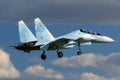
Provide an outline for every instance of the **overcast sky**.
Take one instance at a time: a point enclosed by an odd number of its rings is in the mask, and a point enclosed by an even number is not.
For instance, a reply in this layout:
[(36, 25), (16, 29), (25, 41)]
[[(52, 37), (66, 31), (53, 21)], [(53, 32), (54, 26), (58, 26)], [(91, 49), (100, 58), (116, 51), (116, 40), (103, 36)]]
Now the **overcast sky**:
[(120, 1), (118, 0), (9, 0), (11, 1), (5, 0), (0, 0), (0, 21), (4, 21), (2, 22), (8, 21), (12, 21), (16, 22), (21, 19), (25, 20), (27, 22), (33, 22), (33, 19), (37, 17), (39, 17), (43, 19), (46, 23), (54, 24), (55, 23), (75, 24), (84, 24), (88, 23), (89, 24), (93, 23), (106, 24), (119, 24), (120, 20)]

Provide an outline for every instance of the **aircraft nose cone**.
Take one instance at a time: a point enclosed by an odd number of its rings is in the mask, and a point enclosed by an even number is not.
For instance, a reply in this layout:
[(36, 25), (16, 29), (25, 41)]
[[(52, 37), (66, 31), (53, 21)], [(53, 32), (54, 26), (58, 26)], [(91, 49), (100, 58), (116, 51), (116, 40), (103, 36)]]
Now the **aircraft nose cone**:
[(106, 36), (104, 36), (104, 41), (107, 42), (113, 42), (115, 41), (111, 38)]

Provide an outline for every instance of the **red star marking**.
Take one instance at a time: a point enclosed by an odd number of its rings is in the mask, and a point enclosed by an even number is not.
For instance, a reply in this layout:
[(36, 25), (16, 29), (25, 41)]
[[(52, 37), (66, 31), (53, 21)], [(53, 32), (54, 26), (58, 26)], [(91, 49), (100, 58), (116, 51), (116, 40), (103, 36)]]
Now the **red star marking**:
[(40, 27), (42, 27), (42, 24), (40, 24)]

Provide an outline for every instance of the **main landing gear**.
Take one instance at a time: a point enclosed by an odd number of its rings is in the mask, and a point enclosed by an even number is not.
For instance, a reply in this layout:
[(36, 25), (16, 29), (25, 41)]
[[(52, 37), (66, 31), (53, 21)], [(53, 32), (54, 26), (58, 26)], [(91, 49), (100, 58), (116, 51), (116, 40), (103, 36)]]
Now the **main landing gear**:
[(63, 56), (63, 54), (61, 50), (60, 52), (57, 44), (57, 54), (59, 58), (62, 58)]
[(59, 58), (62, 58), (63, 57), (63, 53), (62, 52), (57, 50), (57, 54)]
[(43, 53), (41, 55), (41, 59), (44, 60), (48, 57), (46, 55), (44, 50)]
[[(79, 50), (77, 53), (77, 55), (82, 55), (81, 47), (79, 41), (77, 45)], [(63, 56), (63, 52), (58, 50), (57, 48), (57, 54), (59, 58), (62, 58)], [(44, 60), (48, 57), (46, 55), (44, 50), (43, 53), (41, 55), (41, 59)]]
[[(44, 60), (48, 57), (46, 55), (44, 50), (43, 53), (41, 55), (41, 59)], [(57, 49), (57, 54), (60, 59), (61, 57), (62, 59), (63, 55), (62, 51), (58, 51)]]
[(77, 55), (82, 55), (81, 46), (80, 48), (80, 43), (78, 41), (78, 46), (79, 52), (78, 50)]

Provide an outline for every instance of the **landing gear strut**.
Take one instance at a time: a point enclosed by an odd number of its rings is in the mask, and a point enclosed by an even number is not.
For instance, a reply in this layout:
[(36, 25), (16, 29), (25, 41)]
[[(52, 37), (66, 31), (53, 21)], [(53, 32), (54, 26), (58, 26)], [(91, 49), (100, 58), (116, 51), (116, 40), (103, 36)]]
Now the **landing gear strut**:
[(48, 57), (46, 55), (44, 50), (43, 53), (41, 55), (41, 59), (44, 60)]
[(81, 46), (80, 48), (80, 43), (78, 41), (78, 46), (79, 52), (78, 50), (77, 55), (82, 55)]

